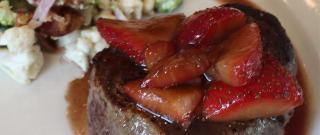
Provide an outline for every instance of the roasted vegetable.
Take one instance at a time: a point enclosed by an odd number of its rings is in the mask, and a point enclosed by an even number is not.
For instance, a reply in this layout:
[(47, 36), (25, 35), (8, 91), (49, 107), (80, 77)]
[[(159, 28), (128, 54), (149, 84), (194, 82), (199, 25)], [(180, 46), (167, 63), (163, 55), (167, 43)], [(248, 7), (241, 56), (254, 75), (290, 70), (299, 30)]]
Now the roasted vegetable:
[(0, 4), (0, 25), (3, 26), (10, 26), (14, 25), (16, 14), (12, 11), (8, 1), (1, 1)]
[(156, 0), (155, 6), (157, 10), (157, 12), (163, 13), (167, 13), (171, 12), (177, 8), (182, 4), (183, 0)]

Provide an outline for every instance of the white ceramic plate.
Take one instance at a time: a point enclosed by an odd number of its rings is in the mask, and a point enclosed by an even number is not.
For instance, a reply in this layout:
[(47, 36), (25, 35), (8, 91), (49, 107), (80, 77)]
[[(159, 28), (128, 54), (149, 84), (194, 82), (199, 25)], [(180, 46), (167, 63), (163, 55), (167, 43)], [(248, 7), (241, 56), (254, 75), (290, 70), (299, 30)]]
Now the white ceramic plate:
[[(66, 89), (69, 82), (82, 74), (80, 70), (74, 65), (64, 62), (60, 55), (47, 55), (44, 69), (38, 79), (29, 85), (20, 85), (0, 71), (0, 134), (7, 135), (73, 135), (65, 115), (67, 103), (65, 99)], [(297, 51), (298, 56), (301, 58), (302, 64), (306, 71), (308, 76), (309, 89), (307, 95), (307, 100), (310, 104), (310, 110), (308, 129), (308, 134), (316, 135), (320, 135), (320, 107), (317, 107), (320, 102), (320, 43), (320, 0), (254, 0), (252, 1), (263, 9), (275, 15), (280, 19)], [(213, 0), (185, 0), (184, 5), (177, 11), (183, 12), (189, 15), (195, 11), (216, 5), (221, 5)]]

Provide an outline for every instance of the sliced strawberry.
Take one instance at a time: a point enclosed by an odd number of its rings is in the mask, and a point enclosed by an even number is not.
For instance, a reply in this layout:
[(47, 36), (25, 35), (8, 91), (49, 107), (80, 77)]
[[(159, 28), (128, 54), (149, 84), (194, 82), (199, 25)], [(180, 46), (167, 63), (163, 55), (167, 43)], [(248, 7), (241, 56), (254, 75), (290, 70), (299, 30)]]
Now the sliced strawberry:
[(213, 82), (205, 98), (204, 103), (204, 108), (203, 112), (206, 118), (216, 121), (246, 120), (251, 119), (262, 117), (269, 117), (283, 114), (302, 104), (303, 102), (303, 98), (302, 91), (297, 82), (290, 73), (288, 73), (284, 67), (276, 60), (270, 56), (266, 56), (264, 64), (260, 75), (256, 78), (246, 85), (241, 87), (233, 87), (222, 82)]
[(142, 84), (142, 87), (161, 88), (173, 86), (187, 81), (195, 78), (201, 75), (208, 70), (210, 64), (207, 57), (201, 50), (193, 48), (188, 49), (184, 50), (168, 58), (163, 60), (150, 70), (149, 74), (146, 76)]
[(150, 45), (145, 49), (144, 56), (145, 57), (144, 62), (148, 68), (149, 69), (150, 69), (155, 65), (161, 60), (164, 58), (165, 58), (174, 54), (176, 50), (175, 46), (171, 43), (166, 41), (159, 41), (155, 43)]
[(177, 39), (178, 46), (181, 48), (191, 45), (196, 46), (205, 46), (210, 44), (219, 40), (233, 31), (239, 28), (245, 24), (247, 18), (245, 14), (239, 10), (234, 8), (224, 7), (216, 7), (210, 8), (197, 12), (186, 19), (182, 25), (178, 34)]
[(140, 87), (142, 80), (137, 80), (128, 83), (124, 87), (126, 94), (130, 97), (137, 103), (150, 110), (155, 113), (157, 113), (164, 117), (168, 117), (169, 119), (174, 121), (180, 124), (185, 125), (189, 123), (194, 111), (199, 103), (201, 102), (202, 98), (202, 91), (200, 87), (186, 86), (172, 87), (165, 90), (161, 89), (154, 88), (142, 89)]
[(148, 45), (160, 40), (167, 41), (171, 40), (177, 28), (180, 24), (184, 18), (184, 15), (179, 14), (175, 15), (168, 16), (155, 18), (146, 20), (134, 21), (123, 21), (107, 19), (99, 19), (96, 24), (100, 33), (105, 40), (113, 47), (118, 48), (132, 58), (137, 62), (141, 63), (143, 61), (144, 57), (143, 53), (147, 45)]
[[(216, 80), (220, 80), (232, 86), (242, 86), (248, 83), (250, 80), (252, 78), (260, 73), (261, 66), (262, 50), (262, 44), (259, 27), (256, 23), (251, 23), (246, 25), (236, 32), (234, 33), (220, 45), (218, 59), (213, 58), (215, 65), (211, 67), (207, 72), (213, 75)], [(217, 52), (212, 52), (215, 53)]]

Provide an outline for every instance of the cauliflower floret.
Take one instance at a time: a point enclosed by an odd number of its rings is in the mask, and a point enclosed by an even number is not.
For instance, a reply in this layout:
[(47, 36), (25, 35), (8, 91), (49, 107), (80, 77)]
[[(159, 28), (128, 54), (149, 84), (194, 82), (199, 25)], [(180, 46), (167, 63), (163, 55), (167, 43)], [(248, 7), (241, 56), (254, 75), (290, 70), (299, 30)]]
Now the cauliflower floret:
[(10, 76), (17, 81), (21, 83), (27, 83), (31, 82), (31, 79), (35, 79), (38, 75), (43, 65), (43, 56), (39, 46), (33, 44), (36, 42), (35, 34), (34, 30), (27, 26), (23, 26), (19, 27), (14, 27), (7, 30), (4, 33), (0, 38), (0, 45), (6, 45), (8, 49), (1, 50), (0, 55), (1, 59), (0, 64), (0, 69), (2, 70)]
[(32, 82), (31, 81), (31, 79), (35, 79), (38, 75), (43, 65), (43, 56), (40, 50), (40, 46), (32, 46), (31, 49), (26, 50), (18, 53), (13, 53), (7, 50), (1, 50), (0, 53), (1, 60), (0, 63), (0, 69), (6, 73), (15, 80), (23, 84)]
[(155, 0), (143, 0), (143, 9), (144, 13), (150, 14), (154, 12), (153, 11), (155, 6)]
[(76, 64), (79, 66), (80, 66), (81, 69), (85, 71), (88, 69), (89, 63), (89, 59), (86, 53), (81, 51), (82, 50), (77, 47), (77, 45), (78, 41), (77, 43), (70, 44), (69, 46), (66, 46), (64, 56), (67, 60)]
[(108, 48), (109, 46), (106, 42), (106, 41), (102, 39), (103, 40), (99, 40), (99, 41), (95, 43), (95, 47), (91, 50), (90, 55), (91, 58), (93, 58), (97, 53), (101, 51), (105, 48)]
[(91, 27), (93, 28), (82, 30), (81, 32), (81, 36), (89, 39), (93, 42), (95, 43), (102, 39), (102, 38), (99, 33), (96, 27)]
[(80, 66), (83, 71), (87, 71), (89, 67), (90, 60), (95, 56), (95, 54), (101, 51), (105, 48), (108, 48), (109, 46), (100, 35), (96, 27), (90, 27), (92, 28), (85, 29), (81, 31), (77, 31), (64, 36), (59, 38), (58, 43), (65, 48), (65, 52), (64, 57), (68, 60)]
[(116, 18), (112, 13), (110, 10), (104, 10), (100, 12), (95, 18), (97, 21), (98, 18), (111, 19), (116, 19)]
[(77, 41), (77, 40), (80, 36), (80, 32), (81, 31), (77, 30), (73, 32), (58, 38), (58, 45), (62, 46), (60, 47), (65, 47), (65, 45), (68, 46), (68, 45), (73, 43)]
[[(126, 21), (128, 20), (128, 18), (118, 6), (117, 4), (113, 4), (111, 7), (112, 10), (117, 20), (121, 20)], [(114, 1), (113, 3), (115, 3)]]
[(20, 52), (32, 47), (36, 41), (35, 33), (33, 29), (32, 29), (27, 25), (19, 27), (14, 27), (9, 29), (5, 31), (0, 40), (0, 44), (4, 45), (8, 45), (7, 46), (10, 52)]
[(141, 0), (119, 0), (118, 3), (119, 1), (119, 6), (126, 15), (128, 17), (132, 16), (136, 19), (141, 19), (142, 15), (143, 4)]
[(93, 46), (94, 42), (87, 38), (81, 37), (83, 38), (79, 38), (77, 41), (76, 46), (77, 44), (77, 50), (78, 48), (80, 52), (81, 51), (86, 54), (89, 54), (94, 45)]
[(15, 20), (16, 16), (16, 15), (11, 9), (9, 5), (9, 2), (6, 0), (2, 1), (0, 3), (0, 25), (5, 26), (10, 26), (14, 25)]

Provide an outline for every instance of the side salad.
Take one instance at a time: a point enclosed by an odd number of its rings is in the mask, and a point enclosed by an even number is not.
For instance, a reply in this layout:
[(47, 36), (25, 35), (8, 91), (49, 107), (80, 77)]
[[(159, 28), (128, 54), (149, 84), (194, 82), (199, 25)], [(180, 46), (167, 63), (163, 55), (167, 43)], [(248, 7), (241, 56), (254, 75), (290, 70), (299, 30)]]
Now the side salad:
[(109, 46), (101, 37), (95, 25), (95, 21), (99, 18), (107, 18), (111, 19), (124, 20), (140, 19), (160, 13), (168, 13), (173, 11), (181, 5), (184, 0), (0, 0), (0, 69), (18, 82), (24, 84), (29, 83), (38, 76), (44, 63), (43, 53), (53, 53), (63, 48), (64, 52), (63, 55), (66, 60), (76, 64), (84, 71), (88, 69), (90, 61), (98, 52)]

